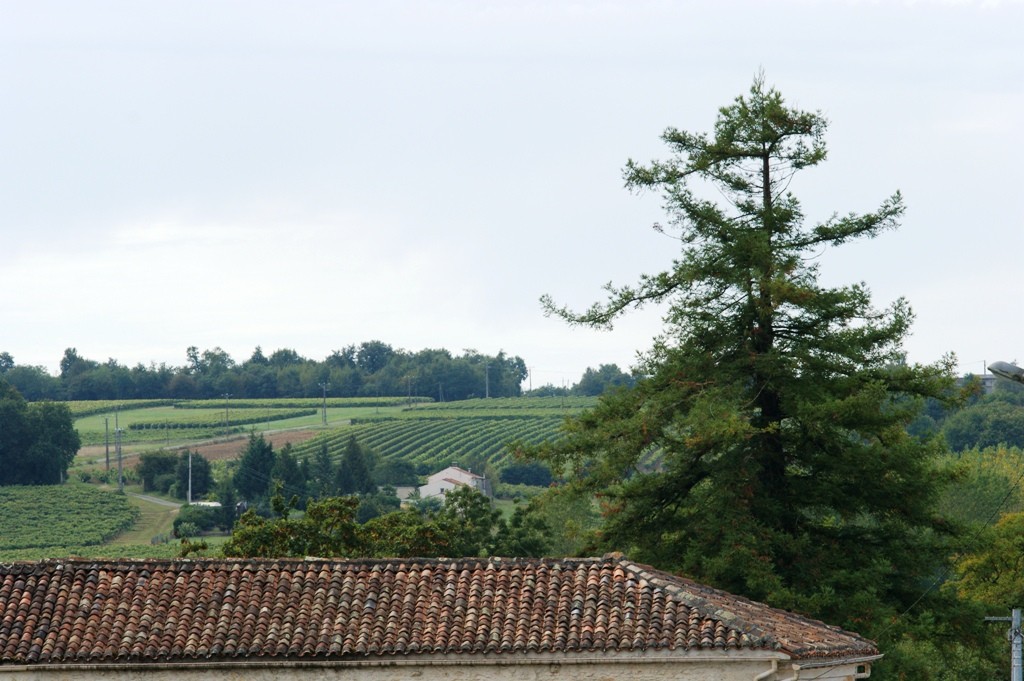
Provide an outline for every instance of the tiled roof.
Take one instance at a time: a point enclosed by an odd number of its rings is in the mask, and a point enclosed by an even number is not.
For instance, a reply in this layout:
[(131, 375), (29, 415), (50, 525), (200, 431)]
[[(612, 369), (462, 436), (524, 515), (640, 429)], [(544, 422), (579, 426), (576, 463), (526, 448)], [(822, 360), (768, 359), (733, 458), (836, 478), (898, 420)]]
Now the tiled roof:
[(0, 664), (61, 664), (110, 662), (289, 661), (486, 653), (499, 656), (538, 653), (719, 650), (736, 649), (778, 651), (795, 658), (847, 658), (877, 655), (875, 645), (859, 636), (632, 563), (618, 555), (589, 559), (458, 559), (185, 561), (110, 562), (54, 561), (0, 565)]

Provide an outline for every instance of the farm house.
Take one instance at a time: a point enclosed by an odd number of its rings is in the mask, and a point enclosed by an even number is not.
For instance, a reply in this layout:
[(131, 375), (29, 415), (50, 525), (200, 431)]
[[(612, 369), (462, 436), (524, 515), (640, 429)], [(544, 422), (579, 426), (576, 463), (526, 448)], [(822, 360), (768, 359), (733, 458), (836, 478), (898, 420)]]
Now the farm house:
[(424, 499), (443, 495), (450, 490), (460, 487), (470, 487), (489, 497), (492, 496), (489, 481), (483, 476), (453, 465), (446, 468), (428, 477), (427, 483), (419, 488), (420, 497)]
[(53, 561), (0, 565), (0, 678), (22, 679), (271, 679), (275, 678), (397, 680), (413, 677), (428, 680), (538, 679), (630, 681), (864, 679), (880, 655), (874, 643), (846, 631), (697, 584), (614, 555), (585, 559), (525, 559), (255, 560), (251, 561), (197, 560), (129, 562)]

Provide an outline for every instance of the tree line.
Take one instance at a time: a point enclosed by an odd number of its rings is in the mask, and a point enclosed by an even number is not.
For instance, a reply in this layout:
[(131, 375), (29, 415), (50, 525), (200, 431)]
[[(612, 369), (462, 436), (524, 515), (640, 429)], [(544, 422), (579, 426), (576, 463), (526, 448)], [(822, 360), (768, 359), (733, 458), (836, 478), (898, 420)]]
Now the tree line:
[(226, 395), (249, 399), (320, 396), (325, 388), (332, 397), (425, 396), (444, 401), (483, 397), (513, 397), (522, 394), (521, 386), (528, 374), (523, 358), (500, 351), (495, 355), (486, 355), (470, 349), (457, 356), (445, 349), (425, 349), (413, 353), (376, 340), (342, 348), (319, 361), (303, 357), (293, 349), (279, 349), (267, 355), (258, 345), (248, 359), (237, 361), (219, 347), (200, 351), (195, 345), (186, 349), (186, 364), (171, 367), (165, 363), (128, 367), (111, 358), (103, 362), (81, 356), (74, 347), (66, 348), (55, 377), (43, 367), (16, 364), (12, 354), (0, 351), (0, 375), (28, 400), (208, 399)]
[(928, 400), (923, 412), (910, 426), (911, 432), (923, 436), (940, 434), (953, 452), (962, 452), (973, 449), (983, 449), (1002, 445), (1020, 448), (1024, 446), (1024, 386), (1003, 378), (997, 378), (989, 392), (983, 390), (978, 376), (967, 375), (959, 381), (969, 391), (970, 396), (962, 408), (949, 409), (936, 400)]
[[(186, 364), (171, 367), (165, 363), (128, 367), (112, 358), (102, 362), (81, 356), (75, 347), (67, 348), (59, 364), (59, 375), (53, 376), (44, 367), (17, 364), (10, 352), (0, 352), (0, 375), (27, 400), (210, 399), (228, 394), (235, 398), (279, 398), (320, 396), (325, 388), (331, 397), (379, 397), (410, 396), (429, 397), (442, 402), (484, 397), (515, 397), (523, 394), (522, 385), (529, 373), (523, 358), (500, 351), (495, 355), (485, 355), (469, 348), (457, 356), (445, 349), (403, 350), (377, 340), (344, 347), (320, 361), (305, 358), (292, 349), (279, 349), (267, 355), (258, 345), (248, 359), (238, 362), (220, 347), (200, 351), (194, 345), (186, 349)], [(631, 386), (638, 376), (626, 373), (614, 364), (602, 364), (596, 369), (589, 367), (573, 387), (545, 385), (528, 392), (532, 395), (601, 395), (608, 387)]]

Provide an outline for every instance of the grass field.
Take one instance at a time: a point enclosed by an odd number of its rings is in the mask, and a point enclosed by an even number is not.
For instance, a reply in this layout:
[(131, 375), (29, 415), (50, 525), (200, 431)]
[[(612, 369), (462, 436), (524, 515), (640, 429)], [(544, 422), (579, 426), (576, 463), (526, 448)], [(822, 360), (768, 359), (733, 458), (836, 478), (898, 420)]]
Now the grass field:
[(153, 538), (159, 535), (172, 536), (173, 522), (178, 513), (178, 508), (158, 503), (134, 496), (128, 496), (129, 501), (139, 512), (138, 520), (131, 529), (117, 536), (109, 543), (117, 545), (142, 545), (149, 544)]

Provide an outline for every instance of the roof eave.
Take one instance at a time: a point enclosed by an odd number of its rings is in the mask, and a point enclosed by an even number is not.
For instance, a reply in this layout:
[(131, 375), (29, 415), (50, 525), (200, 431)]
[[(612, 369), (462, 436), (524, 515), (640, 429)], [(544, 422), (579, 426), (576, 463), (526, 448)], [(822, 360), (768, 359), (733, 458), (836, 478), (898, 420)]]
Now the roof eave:
[(442, 653), (353, 657), (292, 658), (234, 659), (186, 659), (171, 661), (86, 661), (80, 662), (0, 664), (0, 679), (3, 673), (33, 671), (104, 671), (210, 669), (315, 668), (410, 667), (434, 667), (476, 665), (510, 666), (531, 665), (643, 664), (737, 662), (783, 660), (792, 660), (790, 656), (780, 651), (762, 649), (684, 650), (666, 650), (520, 653)]

